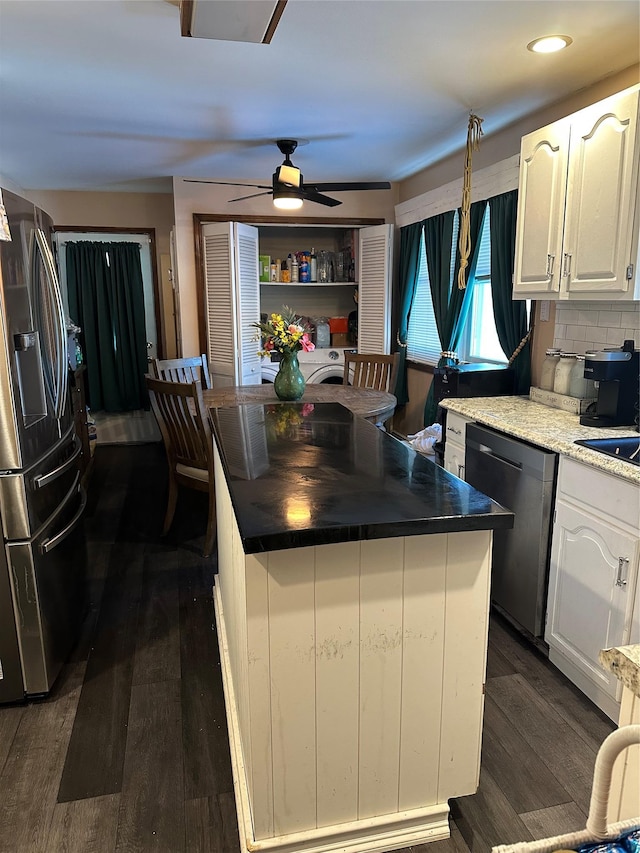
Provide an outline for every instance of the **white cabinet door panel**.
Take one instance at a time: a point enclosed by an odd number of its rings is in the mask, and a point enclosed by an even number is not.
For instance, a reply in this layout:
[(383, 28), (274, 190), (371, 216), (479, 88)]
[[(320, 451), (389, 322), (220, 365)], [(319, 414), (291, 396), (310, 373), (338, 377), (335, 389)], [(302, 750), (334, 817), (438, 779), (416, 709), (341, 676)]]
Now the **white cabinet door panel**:
[(445, 444), (444, 468), (448, 471), (461, 479), (465, 479), (465, 447), (452, 442), (448, 439)]
[(604, 670), (598, 660), (600, 650), (607, 647), (624, 645), (629, 635), (635, 567), (637, 560), (638, 541), (630, 535), (612, 527), (609, 521), (582, 513), (562, 501), (557, 501), (553, 539), (549, 588), (548, 619), (545, 638), (549, 645), (557, 649), (579, 669), (611, 696), (615, 696), (618, 682), (614, 676)]
[(562, 241), (570, 125), (569, 120), (563, 120), (528, 135), (522, 138), (516, 240), (516, 262), (514, 278), (514, 296), (520, 291), (545, 293), (558, 292), (560, 284)]
[(638, 91), (608, 100), (577, 114), (572, 123), (569, 164), (563, 266), (567, 274), (562, 286), (570, 293), (583, 293), (588, 295), (590, 291), (626, 291), (630, 286), (627, 270), (631, 257), (634, 222), (635, 193), (633, 189), (637, 175), (637, 133)]
[(256, 228), (239, 223), (215, 222), (202, 225), (204, 253), (205, 287), (205, 305), (207, 329), (207, 352), (214, 386), (257, 384), (261, 383), (261, 367), (254, 325), (259, 319), (258, 245), (258, 232)]
[(391, 296), (392, 240), (393, 226), (389, 224), (362, 228), (359, 233), (359, 263), (358, 267), (359, 281), (358, 308), (358, 353), (380, 353), (389, 354), (391, 350)]

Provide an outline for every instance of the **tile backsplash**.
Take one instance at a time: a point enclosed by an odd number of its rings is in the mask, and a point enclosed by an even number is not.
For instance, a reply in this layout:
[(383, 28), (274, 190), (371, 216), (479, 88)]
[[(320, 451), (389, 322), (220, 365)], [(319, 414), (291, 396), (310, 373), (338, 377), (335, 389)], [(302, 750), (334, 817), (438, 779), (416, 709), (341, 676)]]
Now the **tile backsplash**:
[(640, 303), (600, 302), (560, 303), (556, 304), (554, 338), (554, 346), (559, 347), (564, 351), (575, 352), (582, 355), (586, 350), (601, 350), (607, 347), (620, 347), (625, 339), (634, 339), (636, 349), (640, 349)]

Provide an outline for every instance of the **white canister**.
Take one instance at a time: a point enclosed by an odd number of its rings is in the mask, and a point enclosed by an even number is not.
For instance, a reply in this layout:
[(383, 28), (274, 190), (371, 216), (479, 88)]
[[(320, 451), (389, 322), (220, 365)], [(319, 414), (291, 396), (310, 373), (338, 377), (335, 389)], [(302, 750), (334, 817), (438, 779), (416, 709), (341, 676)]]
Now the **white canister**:
[(570, 387), (571, 373), (576, 363), (576, 353), (561, 353), (559, 362), (557, 365), (555, 373), (553, 391), (562, 395), (568, 396)]
[(539, 387), (544, 390), (553, 391), (554, 387), (555, 376), (556, 368), (559, 362), (561, 350), (558, 348), (550, 348), (546, 350), (546, 356), (542, 364), (541, 370), (540, 383)]
[(585, 362), (585, 355), (576, 355), (576, 363), (572, 369), (570, 379), (569, 396), (581, 399), (595, 399), (597, 395), (594, 381), (586, 378), (584, 374)]

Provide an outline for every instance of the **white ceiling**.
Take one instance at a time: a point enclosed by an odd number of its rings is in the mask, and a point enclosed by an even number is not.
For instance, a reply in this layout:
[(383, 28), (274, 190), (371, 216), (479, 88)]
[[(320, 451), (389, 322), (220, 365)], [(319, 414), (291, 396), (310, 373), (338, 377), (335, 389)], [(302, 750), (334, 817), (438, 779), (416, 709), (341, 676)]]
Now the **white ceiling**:
[[(268, 183), (282, 158), (273, 141), (283, 136), (310, 140), (292, 157), (307, 181), (402, 180), (464, 146), (470, 110), (483, 117), (485, 137), (526, 115), (639, 61), (640, 2), (629, 0), (289, 0), (270, 45), (181, 37), (178, 7), (165, 0), (0, 0), (0, 173), (25, 189), (90, 189), (171, 190), (170, 176), (213, 178)], [(557, 55), (535, 55), (525, 49), (528, 41), (551, 32), (571, 35), (574, 44)]]

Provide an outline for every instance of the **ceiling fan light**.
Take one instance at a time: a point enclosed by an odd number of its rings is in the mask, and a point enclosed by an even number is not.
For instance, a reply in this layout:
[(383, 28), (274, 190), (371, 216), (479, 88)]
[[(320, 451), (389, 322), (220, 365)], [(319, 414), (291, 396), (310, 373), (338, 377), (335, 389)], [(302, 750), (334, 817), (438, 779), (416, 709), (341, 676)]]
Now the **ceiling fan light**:
[(303, 200), (297, 194), (282, 193), (273, 197), (273, 203), (276, 208), (284, 210), (296, 210), (301, 208), (303, 204)]
[(276, 177), (277, 182), (289, 187), (300, 188), (301, 177), (300, 170), (296, 167), (283, 164), (277, 168)]

